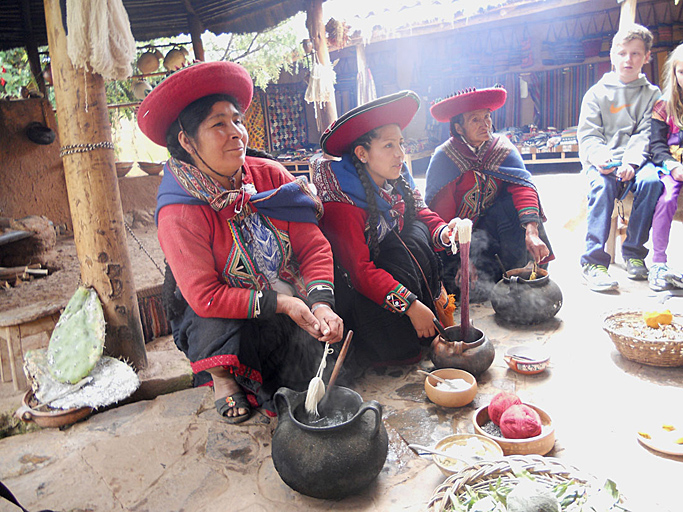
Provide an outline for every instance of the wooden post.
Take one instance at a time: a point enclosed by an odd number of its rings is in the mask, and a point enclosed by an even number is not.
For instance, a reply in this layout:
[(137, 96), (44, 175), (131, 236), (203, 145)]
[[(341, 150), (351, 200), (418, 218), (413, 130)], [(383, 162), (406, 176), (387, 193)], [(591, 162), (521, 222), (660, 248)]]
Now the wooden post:
[(195, 59), (199, 61), (205, 61), (205, 55), (201, 35), (203, 31), (203, 27), (199, 18), (193, 14), (188, 14), (188, 21)]
[(619, 30), (626, 26), (631, 25), (635, 23), (637, 6), (637, 0), (622, 0), (621, 7), (619, 23)]
[(33, 74), (40, 92), (47, 98), (46, 84), (42, 72), (42, 68), (40, 62), (40, 58), (31, 19), (31, 12), (30, 5), (28, 0), (22, 0), (21, 5), (21, 10), (25, 36), (25, 46), (31, 70)]
[(66, 35), (62, 20), (60, 0), (44, 0), (48, 38), (57, 107), (59, 139), (62, 147), (95, 145), (95, 149), (63, 155), (63, 162), (82, 282), (96, 290), (103, 306), (106, 323), (105, 351), (110, 355), (127, 359), (137, 370), (143, 368), (147, 362), (142, 328), (126, 238), (124, 221), (119, 192), (104, 83), (103, 77), (74, 67), (67, 54)]
[[(307, 9), (307, 26), (309, 34), (319, 61), (321, 65), (327, 65), (330, 61), (325, 28), (323, 20), (322, 0), (310, 0)], [(333, 96), (332, 101), (324, 103), (321, 110), (317, 102), (315, 106), (320, 125), (322, 131), (328, 127), (331, 123), (337, 119), (336, 100)]]

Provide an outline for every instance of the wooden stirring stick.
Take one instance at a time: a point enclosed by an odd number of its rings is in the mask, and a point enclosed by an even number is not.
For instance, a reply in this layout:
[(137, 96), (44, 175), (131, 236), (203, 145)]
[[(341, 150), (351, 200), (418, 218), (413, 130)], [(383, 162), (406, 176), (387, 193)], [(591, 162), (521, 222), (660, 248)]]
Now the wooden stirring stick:
[(351, 340), (353, 336), (353, 331), (349, 330), (346, 337), (341, 350), (338, 358), (333, 369), (333, 371), (328, 384), (326, 394), (333, 387), (336, 381), (347, 353)]

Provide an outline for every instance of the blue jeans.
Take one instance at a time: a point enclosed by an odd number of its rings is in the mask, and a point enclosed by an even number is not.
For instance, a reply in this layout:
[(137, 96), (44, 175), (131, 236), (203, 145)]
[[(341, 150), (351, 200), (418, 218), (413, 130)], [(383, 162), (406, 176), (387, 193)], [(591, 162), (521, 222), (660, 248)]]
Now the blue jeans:
[[(614, 203), (619, 191), (615, 174), (604, 175), (592, 166), (584, 170), (589, 183), (586, 246), (585, 252), (581, 257), (581, 264), (595, 264), (609, 266), (612, 257), (605, 251), (605, 244), (609, 236)], [(628, 182), (629, 189), (634, 195), (632, 211), (628, 222), (626, 238), (622, 246), (622, 255), (625, 260), (632, 258), (644, 259), (648, 252), (644, 245), (648, 240), (654, 209), (662, 190), (662, 186), (657, 170), (651, 163), (640, 168), (634, 179)]]

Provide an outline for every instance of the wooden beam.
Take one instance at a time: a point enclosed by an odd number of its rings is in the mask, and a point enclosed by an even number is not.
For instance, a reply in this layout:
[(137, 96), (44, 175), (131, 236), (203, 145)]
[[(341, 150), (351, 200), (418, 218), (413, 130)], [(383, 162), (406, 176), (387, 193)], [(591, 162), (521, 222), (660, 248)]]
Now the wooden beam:
[(202, 24), (200, 19), (194, 14), (188, 14), (188, 21), (195, 59), (199, 61), (205, 61), (205, 55), (201, 35), (204, 30), (203, 24)]
[(621, 4), (621, 10), (619, 22), (619, 30), (626, 26), (634, 24), (636, 19), (637, 0), (624, 0)]
[(40, 58), (31, 19), (31, 12), (29, 0), (21, 0), (21, 11), (24, 28), (25, 42), (25, 46), (31, 70), (33, 74), (40, 92), (47, 98), (46, 86), (42, 71), (42, 67), (40, 63)]
[[(310, 38), (312, 42), (319, 61), (321, 65), (327, 65), (330, 61), (325, 26), (323, 19), (323, 10), (322, 8), (323, 0), (309, 0), (307, 7), (307, 26)], [(321, 132), (337, 119), (336, 99), (333, 96), (332, 101), (324, 103), (321, 109), (317, 102), (315, 105), (319, 126)]]
[(86, 148), (86, 152), (71, 152), (62, 156), (77, 252), (83, 284), (96, 290), (102, 303), (106, 322), (105, 350), (110, 355), (127, 359), (137, 370), (145, 367), (147, 362), (142, 328), (126, 238), (126, 233), (115, 167), (115, 161), (103, 77), (73, 66), (67, 54), (66, 35), (62, 20), (60, 0), (44, 0), (49, 45), (56, 100), (59, 137), (63, 150)]

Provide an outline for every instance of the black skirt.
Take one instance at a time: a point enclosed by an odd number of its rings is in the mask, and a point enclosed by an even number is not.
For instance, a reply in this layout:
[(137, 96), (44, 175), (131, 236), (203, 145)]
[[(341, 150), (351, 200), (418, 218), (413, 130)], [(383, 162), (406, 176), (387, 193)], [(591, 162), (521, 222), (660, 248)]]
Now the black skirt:
[[(355, 362), (361, 366), (403, 364), (419, 361), (422, 347), (431, 344), (431, 338), (419, 338), (408, 316), (389, 311), (361, 294), (353, 288), (345, 271), (336, 264), (335, 269), (335, 300), (338, 313), (345, 322), (345, 328), (354, 330), (354, 337), (351, 345)], [(441, 264), (432, 247), (430, 234), (426, 226), (418, 220), (404, 226), (400, 235), (394, 231), (388, 234), (380, 244), (380, 255), (373, 261), (377, 267), (386, 271), (418, 297), (420, 301), (433, 310), (433, 297), (438, 296), (441, 285)]]

